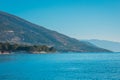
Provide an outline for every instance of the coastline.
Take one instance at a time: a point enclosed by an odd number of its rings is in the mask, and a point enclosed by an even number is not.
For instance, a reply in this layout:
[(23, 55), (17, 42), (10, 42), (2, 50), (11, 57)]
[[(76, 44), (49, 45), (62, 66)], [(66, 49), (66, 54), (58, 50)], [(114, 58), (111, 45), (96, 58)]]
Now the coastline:
[[(51, 52), (39, 51), (28, 52), (26, 51), (18, 51), (14, 52), (6, 51), (0, 51), (0, 55), (5, 55), (15, 53), (13, 54), (17, 53), (16, 54), (19, 52), (27, 53), (32, 54), (47, 54)], [(55, 53), (54, 51), (53, 53)]]
[(10, 54), (12, 52), (6, 51), (0, 51), (0, 54)]

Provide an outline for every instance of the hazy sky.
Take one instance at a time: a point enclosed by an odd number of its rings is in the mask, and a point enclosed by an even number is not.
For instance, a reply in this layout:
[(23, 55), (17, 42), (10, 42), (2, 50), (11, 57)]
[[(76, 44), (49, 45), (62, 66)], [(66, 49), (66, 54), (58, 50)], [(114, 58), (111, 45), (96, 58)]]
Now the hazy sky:
[(0, 0), (0, 10), (3, 11), (16, 15), (32, 22), (45, 27), (49, 29), (51, 29), (67, 35), (78, 39), (101, 39), (115, 41), (119, 41), (120, 43), (120, 0)]

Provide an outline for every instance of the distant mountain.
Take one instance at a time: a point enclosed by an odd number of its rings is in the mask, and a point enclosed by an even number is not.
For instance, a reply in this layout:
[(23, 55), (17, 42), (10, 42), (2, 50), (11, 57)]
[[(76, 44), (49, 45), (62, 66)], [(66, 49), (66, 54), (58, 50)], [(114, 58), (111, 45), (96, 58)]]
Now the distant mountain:
[(86, 40), (89, 42), (99, 47), (103, 48), (116, 52), (120, 52), (120, 42), (115, 42), (111, 41), (103, 40), (91, 39), (93, 40)]
[(88, 45), (88, 43), (80, 42), (80, 41), (73, 38), (71, 38), (62, 34), (59, 33), (55, 31), (49, 30), (43, 27), (32, 23), (18, 17), (4, 12), (0, 11), (0, 41), (9, 42), (19, 43), (23, 43), (38, 44), (51, 46), (55, 47), (58, 51), (66, 51), (70, 52), (68, 51), (79, 52), (110, 52), (109, 50), (103, 49), (92, 45)]

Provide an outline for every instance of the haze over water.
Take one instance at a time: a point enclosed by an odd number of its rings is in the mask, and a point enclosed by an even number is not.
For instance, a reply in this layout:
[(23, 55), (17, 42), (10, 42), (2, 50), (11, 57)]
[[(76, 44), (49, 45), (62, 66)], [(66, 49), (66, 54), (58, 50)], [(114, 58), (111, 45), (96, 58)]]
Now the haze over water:
[(0, 80), (119, 80), (120, 78), (120, 53), (81, 53), (68, 53), (70, 54), (65, 53), (63, 54), (18, 54), (4, 55), (0, 55)]

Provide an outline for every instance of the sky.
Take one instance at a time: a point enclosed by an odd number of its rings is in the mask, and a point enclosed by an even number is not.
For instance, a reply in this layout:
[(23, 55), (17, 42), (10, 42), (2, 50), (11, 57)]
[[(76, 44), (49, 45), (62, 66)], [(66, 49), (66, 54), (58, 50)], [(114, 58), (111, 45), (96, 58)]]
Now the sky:
[(71, 37), (78, 39), (97, 39), (115, 41), (120, 42), (120, 0), (0, 0), (0, 10), (6, 12), (13, 14), (27, 20), (31, 22), (45, 27), (46, 28), (57, 31)]

